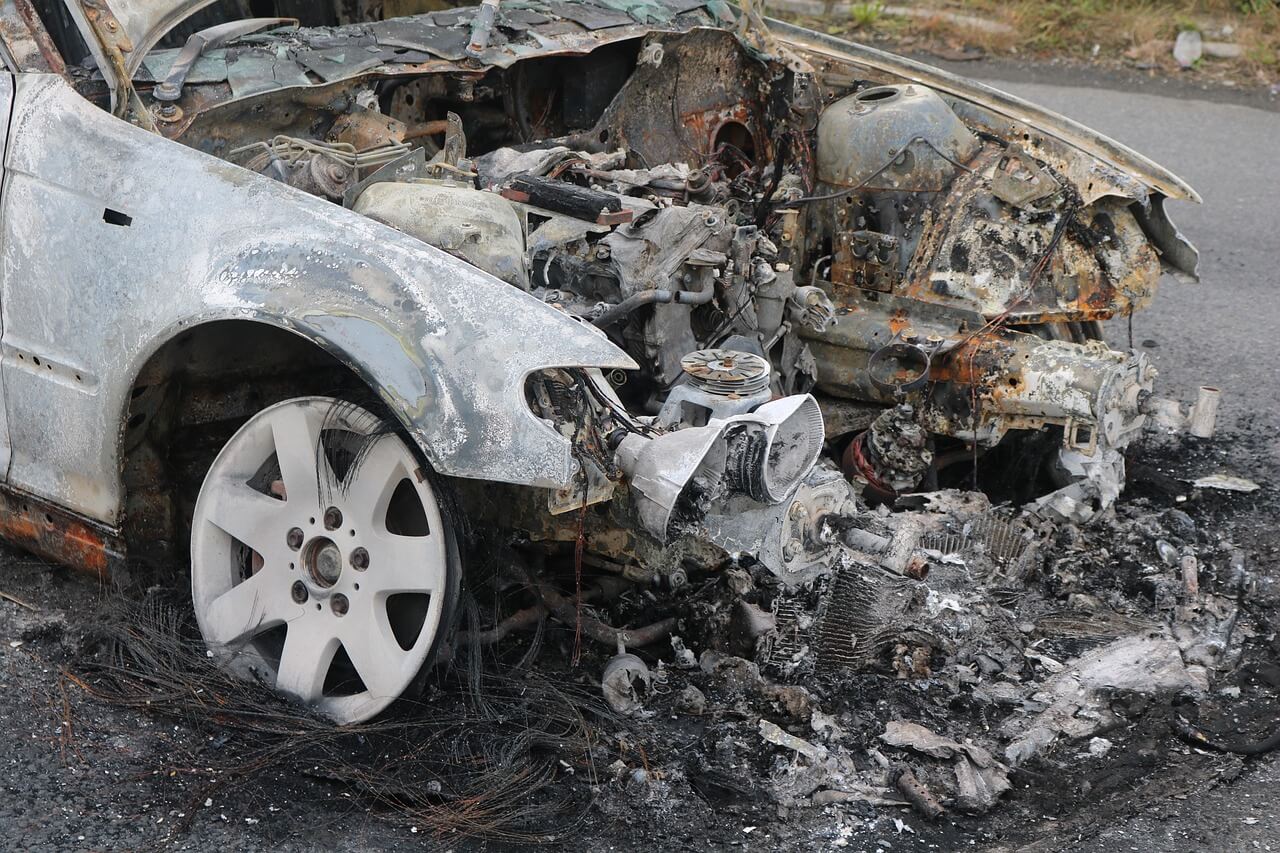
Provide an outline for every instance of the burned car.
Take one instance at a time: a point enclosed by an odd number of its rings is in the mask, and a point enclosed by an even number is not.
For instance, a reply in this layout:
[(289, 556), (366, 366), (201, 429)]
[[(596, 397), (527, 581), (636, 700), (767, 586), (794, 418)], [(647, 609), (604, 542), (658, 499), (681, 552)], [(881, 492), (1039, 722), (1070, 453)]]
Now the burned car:
[[(385, 17), (382, 3), (202, 2), (198, 0), (6, 0), (0, 18), (5, 54), (3, 399), (4, 534), (38, 553), (106, 576), (129, 565), (172, 571), (189, 548), (194, 614), (213, 655), (342, 723), (370, 718), (416, 685), (433, 659), (504, 635), (529, 614), (562, 620), (601, 643), (641, 646), (671, 634), (671, 620), (620, 628), (583, 614), (584, 594), (562, 580), (590, 572), (669, 591), (696, 574), (749, 564), (793, 590), (829, 577), (852, 557), (918, 574), (916, 544), (878, 526), (869, 506), (960, 483), (1076, 518), (1112, 501), (1124, 482), (1122, 449), (1148, 425), (1212, 433), (1216, 393), (1207, 388), (1191, 408), (1155, 395), (1153, 366), (1104, 342), (1100, 324), (1149, 305), (1162, 270), (1192, 278), (1198, 256), (1165, 214), (1168, 199), (1199, 200), (1183, 181), (1124, 146), (1036, 106), (935, 69), (706, 0), (548, 0)], [(455, 634), (453, 620), (465, 587), (495, 590), (507, 604), (483, 627)]]

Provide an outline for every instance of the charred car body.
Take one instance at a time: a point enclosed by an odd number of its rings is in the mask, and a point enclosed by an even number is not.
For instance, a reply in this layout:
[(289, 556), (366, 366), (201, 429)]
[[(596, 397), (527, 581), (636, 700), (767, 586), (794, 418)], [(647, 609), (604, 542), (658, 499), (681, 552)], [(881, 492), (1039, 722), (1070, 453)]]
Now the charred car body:
[[(4, 532), (51, 557), (104, 572), (128, 555), (160, 557), (190, 537), (195, 611), (208, 644), (231, 665), (346, 721), (372, 716), (401, 694), (445, 644), (481, 640), (446, 636), (461, 578), (460, 552), (485, 544), (669, 587), (729, 563), (761, 565), (791, 589), (828, 575), (853, 554), (909, 571), (912, 548), (859, 523), (867, 504), (972, 479), (1070, 518), (1113, 500), (1123, 482), (1122, 448), (1149, 423), (1211, 433), (1216, 394), (1207, 388), (1191, 410), (1153, 395), (1154, 370), (1141, 355), (1109, 349), (1099, 324), (1147, 306), (1162, 270), (1193, 278), (1197, 255), (1166, 217), (1166, 199), (1199, 199), (1181, 180), (1119, 144), (1032, 105), (931, 68), (709, 2), (499, 4), (380, 20), (380, 4), (315, 4), (302, 19), (251, 18), (233, 2), (191, 18), (208, 3), (148, 0), (6, 1), (0, 16), (9, 67), (0, 94), (10, 112), (4, 174)], [(594, 638), (636, 644), (665, 635), (669, 624), (628, 631), (592, 622)], [(571, 604), (534, 570), (525, 580), (552, 616)], [(998, 477), (1011, 457), (1032, 458), (1013, 493)], [(254, 14), (296, 12), (283, 2), (252, 5)]]

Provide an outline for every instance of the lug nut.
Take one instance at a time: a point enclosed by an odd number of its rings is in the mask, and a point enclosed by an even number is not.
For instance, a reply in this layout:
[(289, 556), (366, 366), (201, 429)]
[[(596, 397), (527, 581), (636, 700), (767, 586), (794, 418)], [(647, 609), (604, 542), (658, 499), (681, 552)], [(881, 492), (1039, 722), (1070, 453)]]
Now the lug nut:
[(296, 581), (292, 585), (291, 592), (292, 599), (299, 604), (305, 603), (308, 597), (308, 593), (304, 584), (300, 581)]
[(355, 549), (352, 553), (350, 559), (353, 568), (362, 571), (367, 569), (369, 565), (369, 555), (366, 549), (361, 547)]
[(331, 609), (336, 616), (343, 616), (349, 611), (349, 602), (345, 595), (341, 594), (334, 594), (330, 600)]
[(304, 535), (301, 529), (296, 527), (289, 530), (287, 534), (286, 540), (289, 548), (293, 550), (297, 550), (301, 548), (304, 540)]
[(343, 522), (343, 516), (340, 510), (335, 507), (331, 507), (325, 510), (324, 517), (324, 526), (329, 530), (335, 530), (341, 526)]

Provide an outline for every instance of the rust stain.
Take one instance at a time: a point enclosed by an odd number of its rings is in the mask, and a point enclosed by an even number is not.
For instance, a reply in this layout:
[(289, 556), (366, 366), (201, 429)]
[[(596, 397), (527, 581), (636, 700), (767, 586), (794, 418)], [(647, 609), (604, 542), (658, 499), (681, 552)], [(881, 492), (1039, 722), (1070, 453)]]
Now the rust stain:
[(4, 40), (13, 47), (15, 41), (28, 42), (36, 47), (44, 67), (31, 69), (63, 74), (67, 71), (64, 61), (45, 28), (33, 6), (31, 0), (14, 0), (13, 5), (25, 31), (20, 31), (14, 27), (16, 23), (7, 16), (0, 17), (0, 26)]
[(0, 490), (0, 537), (41, 557), (105, 581), (110, 578), (112, 566), (123, 562), (123, 549), (113, 537), (81, 519), (34, 498)]
[(741, 126), (750, 135), (753, 151), (742, 152), (757, 162), (764, 162), (771, 158), (770, 144), (767, 135), (762, 131), (752, 106), (745, 103), (738, 103), (724, 108), (691, 112), (681, 115), (681, 121), (690, 134), (690, 140), (699, 152), (709, 156), (715, 153), (717, 137), (725, 130)]
[(973, 336), (942, 357), (933, 362), (930, 378), (934, 382), (953, 382), (964, 386), (981, 385), (994, 373), (1008, 371), (1008, 361), (1012, 352), (1009, 346), (999, 338), (997, 331)]

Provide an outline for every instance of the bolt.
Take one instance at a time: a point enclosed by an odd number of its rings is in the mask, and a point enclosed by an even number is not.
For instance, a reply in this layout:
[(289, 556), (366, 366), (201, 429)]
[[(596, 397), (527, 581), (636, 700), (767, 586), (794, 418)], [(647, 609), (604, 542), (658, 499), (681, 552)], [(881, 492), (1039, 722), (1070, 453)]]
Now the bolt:
[(352, 553), (350, 559), (353, 568), (362, 571), (367, 569), (369, 565), (369, 555), (366, 549), (361, 547), (355, 549)]
[(340, 527), (343, 522), (343, 517), (341, 511), (335, 507), (329, 507), (324, 514), (324, 526), (329, 530), (334, 530)]
[(339, 593), (332, 596), (330, 603), (333, 613), (338, 616), (343, 616), (349, 611), (349, 602), (345, 595)]
[(299, 528), (295, 527), (288, 531), (286, 540), (289, 548), (293, 550), (297, 550), (301, 548), (304, 538), (303, 531)]
[(308, 593), (304, 584), (300, 581), (296, 581), (292, 584), (291, 591), (291, 596), (294, 601), (299, 604), (305, 603), (308, 597)]

